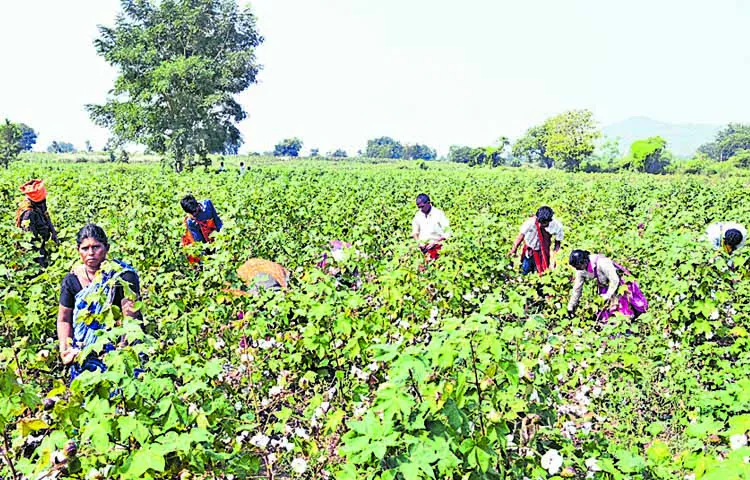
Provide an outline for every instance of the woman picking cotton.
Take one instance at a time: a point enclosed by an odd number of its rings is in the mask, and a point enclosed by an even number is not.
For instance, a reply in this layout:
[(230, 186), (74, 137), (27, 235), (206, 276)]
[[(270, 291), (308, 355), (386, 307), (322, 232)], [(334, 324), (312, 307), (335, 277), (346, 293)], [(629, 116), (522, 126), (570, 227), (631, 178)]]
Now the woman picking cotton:
[[(597, 320), (606, 320), (616, 313), (632, 318), (648, 309), (648, 303), (635, 280), (624, 282), (622, 275), (631, 276), (627, 269), (615, 263), (604, 255), (592, 254), (584, 250), (572, 250), (569, 259), (569, 264), (576, 270), (573, 289), (568, 306), (568, 312), (572, 314), (579, 304), (585, 282), (592, 279), (596, 279), (598, 292), (608, 305), (597, 315)], [(618, 293), (619, 287), (624, 284), (628, 287), (624, 293)]]
[[(135, 301), (140, 298), (140, 288), (138, 275), (132, 267), (119, 260), (108, 260), (107, 256), (110, 246), (106, 235), (102, 228), (94, 224), (88, 224), (79, 230), (76, 238), (78, 250), (82, 263), (73, 268), (64, 278), (62, 282), (57, 323), (57, 330), (61, 357), (64, 364), (71, 364), (71, 381), (84, 371), (105, 371), (106, 367), (93, 353), (84, 359), (77, 358), (81, 351), (96, 342), (97, 338), (96, 332), (107, 327), (93, 316), (100, 313), (107, 307), (119, 308), (123, 316), (137, 319), (141, 316), (135, 308)], [(114, 350), (114, 346), (109, 344), (104, 347), (104, 353)], [(128, 285), (129, 295), (123, 285)]]
[[(524, 275), (535, 271), (540, 274), (550, 268), (554, 268), (554, 260), (551, 256), (559, 251), (564, 236), (562, 223), (554, 218), (554, 211), (549, 206), (542, 206), (537, 210), (536, 215), (529, 218), (522, 224), (519, 234), (515, 240), (509, 255), (514, 257), (520, 244), (524, 243), (522, 254), (521, 268)], [(551, 245), (554, 237), (554, 249), (552, 252)]]

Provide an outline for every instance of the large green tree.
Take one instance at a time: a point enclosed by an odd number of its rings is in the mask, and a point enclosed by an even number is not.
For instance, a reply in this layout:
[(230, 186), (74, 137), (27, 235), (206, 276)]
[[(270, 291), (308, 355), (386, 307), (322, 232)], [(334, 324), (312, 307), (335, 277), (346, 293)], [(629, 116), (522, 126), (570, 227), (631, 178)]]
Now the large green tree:
[(179, 172), (185, 165), (192, 167), (196, 156), (204, 163), (210, 162), (207, 154), (234, 151), (243, 141), (235, 123), (245, 119), (246, 113), (234, 97), (255, 82), (259, 69), (255, 56), (255, 49), (263, 40), (256, 30), (255, 18), (248, 8), (240, 9), (235, 0), (121, 0), (122, 9), (113, 27), (99, 26), (100, 36), (95, 42), (97, 53), (118, 69), (119, 73), (106, 104), (86, 106), (97, 125), (108, 127), (120, 142), (128, 141), (146, 145), (150, 151), (168, 155)]
[(591, 156), (595, 149), (595, 141), (601, 135), (594, 122), (592, 112), (588, 110), (571, 110), (548, 119), (545, 123), (547, 133), (546, 148), (546, 153), (555, 163), (560, 165), (566, 170), (573, 171), (578, 169), (582, 161)]
[(23, 140), (23, 130), (21, 126), (6, 119), (4, 123), (0, 124), (0, 163), (6, 168), (8, 168), (10, 162), (16, 160), (23, 149), (22, 138)]
[(714, 141), (705, 144), (698, 148), (698, 152), (703, 154), (716, 161), (726, 161), (740, 151), (750, 149), (750, 125), (746, 124), (730, 123), (716, 135)]
[(369, 140), (368, 141), (365, 156), (372, 158), (383, 158), (398, 159), (403, 158), (404, 149), (401, 143), (389, 137), (381, 137)]
[(593, 119), (593, 114), (588, 110), (570, 110), (548, 119), (541, 125), (532, 127), (513, 145), (513, 155), (531, 162), (537, 162), (548, 168), (556, 166), (569, 170), (577, 170), (583, 160), (591, 156), (595, 148), (595, 141), (601, 135)]
[(412, 145), (407, 145), (404, 150), (404, 159), (425, 160), (433, 160), (437, 157), (436, 150), (429, 147), (430, 146), (419, 144)]
[(512, 155), (517, 158), (524, 160), (530, 163), (537, 163), (546, 168), (552, 168), (554, 165), (554, 159), (549, 156), (547, 152), (547, 139), (548, 135), (545, 125), (540, 125), (529, 128), (526, 133), (515, 142), (512, 147)]
[(635, 141), (631, 145), (629, 154), (624, 160), (623, 164), (624, 168), (647, 173), (664, 173), (665, 169), (669, 164), (669, 160), (668, 155), (665, 155), (667, 142), (662, 137), (657, 136)]
[(302, 148), (303, 144), (302, 140), (296, 137), (284, 139), (274, 146), (273, 156), (282, 156), (297, 157)]

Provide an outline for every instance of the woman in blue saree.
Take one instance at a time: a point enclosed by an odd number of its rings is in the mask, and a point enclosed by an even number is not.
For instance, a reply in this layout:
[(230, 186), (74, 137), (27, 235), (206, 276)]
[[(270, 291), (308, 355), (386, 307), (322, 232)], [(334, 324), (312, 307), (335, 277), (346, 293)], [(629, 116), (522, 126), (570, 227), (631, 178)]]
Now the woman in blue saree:
[[(71, 366), (71, 381), (84, 371), (105, 371), (106, 369), (100, 358), (93, 353), (84, 358), (78, 358), (81, 351), (97, 341), (96, 331), (106, 327), (94, 316), (109, 306), (119, 308), (122, 315), (138, 319), (141, 315), (135, 308), (135, 301), (140, 298), (140, 288), (138, 276), (134, 269), (124, 262), (117, 260), (107, 260), (109, 245), (107, 237), (102, 228), (94, 224), (88, 224), (79, 231), (76, 238), (78, 252), (83, 263), (75, 267), (67, 274), (62, 283), (57, 322), (57, 329), (61, 358), (64, 364)], [(104, 353), (114, 349), (113, 345), (109, 344), (104, 347)], [(128, 286), (131, 294), (126, 293), (124, 285)]]

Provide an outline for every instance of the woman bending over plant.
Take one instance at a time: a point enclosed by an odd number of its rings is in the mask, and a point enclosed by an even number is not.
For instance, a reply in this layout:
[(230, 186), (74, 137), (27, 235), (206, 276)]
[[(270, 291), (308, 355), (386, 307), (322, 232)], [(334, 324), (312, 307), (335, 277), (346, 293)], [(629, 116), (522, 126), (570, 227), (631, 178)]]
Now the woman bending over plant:
[[(599, 293), (608, 304), (597, 316), (597, 320), (606, 320), (616, 313), (632, 318), (646, 311), (648, 307), (648, 303), (635, 280), (624, 281), (621, 275), (631, 277), (630, 271), (599, 254), (592, 254), (584, 250), (572, 250), (569, 259), (569, 264), (576, 270), (574, 285), (568, 307), (568, 312), (573, 313), (579, 304), (584, 284), (587, 280), (596, 279)], [(619, 290), (621, 285), (628, 287), (623, 291)]]
[(745, 245), (747, 237), (747, 230), (740, 224), (732, 222), (718, 222), (710, 225), (707, 229), (706, 234), (710, 243), (714, 248), (723, 250), (729, 254), (733, 254)]
[[(188, 194), (181, 199), (181, 207), (187, 214), (184, 220), (186, 231), (182, 238), (182, 245), (186, 246), (196, 242), (205, 243), (209, 243), (213, 242), (212, 233), (221, 230), (223, 224), (211, 201), (207, 199), (199, 202), (193, 195)], [(200, 263), (200, 258), (189, 255), (188, 259), (190, 263)]]
[[(106, 367), (93, 353), (84, 359), (77, 358), (81, 350), (95, 343), (97, 339), (96, 331), (106, 328), (98, 316), (106, 307), (120, 308), (122, 315), (137, 319), (141, 316), (135, 308), (135, 301), (140, 299), (140, 288), (138, 275), (132, 267), (119, 260), (107, 260), (109, 245), (107, 237), (102, 228), (94, 224), (88, 224), (79, 230), (76, 238), (78, 252), (83, 263), (75, 267), (64, 277), (61, 288), (57, 325), (57, 330), (61, 357), (64, 364), (71, 364), (71, 380), (84, 371), (105, 371)], [(104, 347), (104, 353), (114, 350), (114, 346), (109, 344)], [(126, 293), (125, 284), (129, 289)]]

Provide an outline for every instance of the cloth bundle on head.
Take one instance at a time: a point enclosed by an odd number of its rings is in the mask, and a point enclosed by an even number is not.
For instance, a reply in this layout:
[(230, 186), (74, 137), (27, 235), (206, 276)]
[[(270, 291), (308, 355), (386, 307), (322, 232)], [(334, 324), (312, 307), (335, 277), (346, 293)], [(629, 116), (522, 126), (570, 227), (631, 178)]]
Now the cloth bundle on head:
[(238, 268), (237, 273), (238, 277), (248, 284), (250, 284), (255, 281), (257, 276), (261, 277), (266, 276), (272, 279), (283, 289), (287, 288), (288, 277), (289, 273), (284, 267), (277, 263), (267, 260), (258, 258), (254, 258), (245, 262), (242, 266)]
[(43, 201), (47, 197), (47, 193), (46, 189), (44, 185), (44, 181), (40, 179), (34, 179), (27, 182), (19, 187), (20, 191), (27, 196), (27, 198), (33, 202), (39, 202)]

